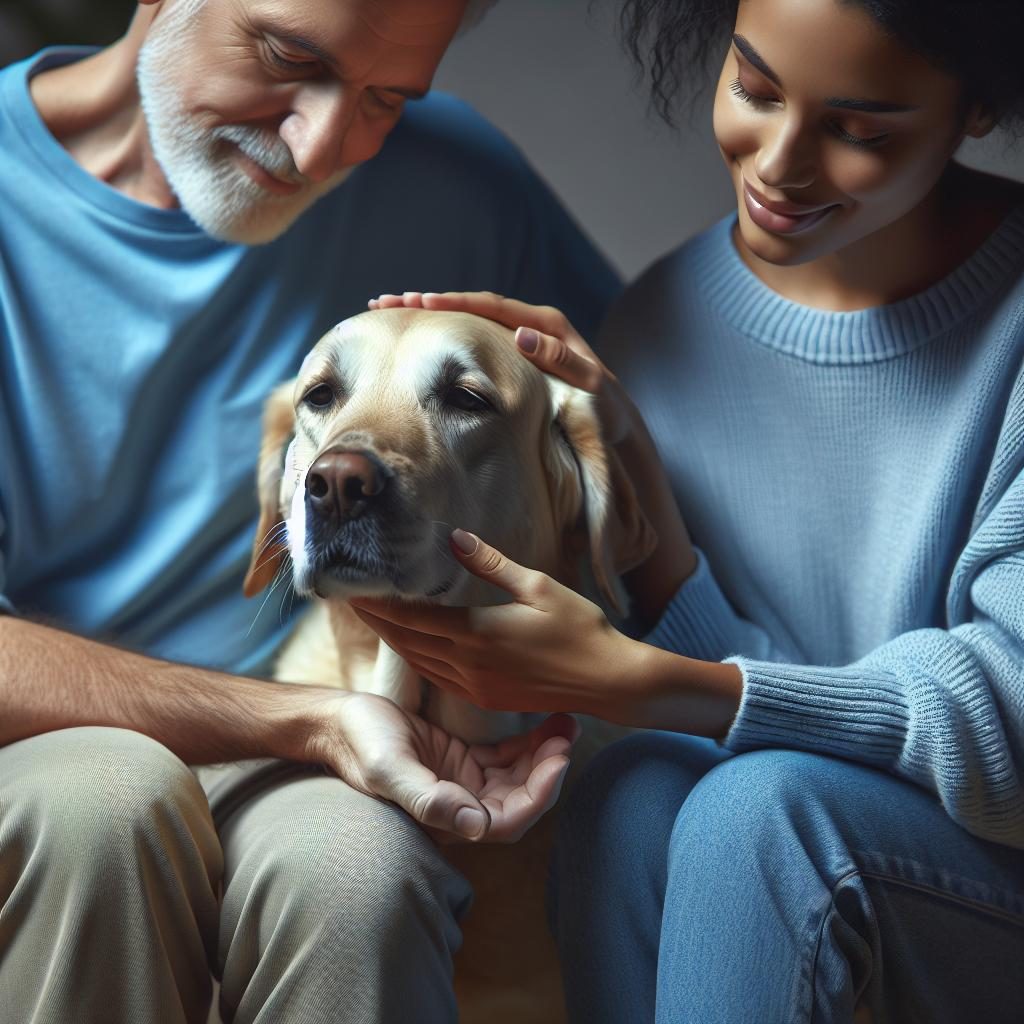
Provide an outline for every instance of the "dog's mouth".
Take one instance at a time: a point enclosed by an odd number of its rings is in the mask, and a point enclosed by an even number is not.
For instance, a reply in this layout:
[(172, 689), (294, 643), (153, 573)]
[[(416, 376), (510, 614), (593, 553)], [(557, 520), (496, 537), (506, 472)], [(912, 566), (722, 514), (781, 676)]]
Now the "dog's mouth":
[(316, 595), (320, 598), (366, 596), (399, 596), (408, 598), (437, 599), (451, 591), (459, 577), (460, 571), (449, 555), (439, 566), (435, 557), (423, 558), (422, 547), (434, 552), (440, 548), (432, 544), (388, 544), (378, 535), (368, 537), (364, 531), (354, 531), (358, 536), (346, 536), (347, 531), (342, 531), (329, 541), (309, 544), (305, 571), (294, 581), (297, 592)]

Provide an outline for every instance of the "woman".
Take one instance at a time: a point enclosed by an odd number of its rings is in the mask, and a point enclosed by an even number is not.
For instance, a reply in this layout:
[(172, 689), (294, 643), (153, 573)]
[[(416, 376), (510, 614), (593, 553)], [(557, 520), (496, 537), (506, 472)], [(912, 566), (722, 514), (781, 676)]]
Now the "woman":
[(1018, 185), (965, 169), (951, 160), (960, 143), (1024, 112), (1023, 5), (896, 0), (747, 0), (696, 5), (634, 0), (625, 11), (637, 47), (653, 31), (656, 92), (667, 103), (677, 56), (700, 62), (723, 27), (729, 40), (715, 97), (714, 130), (737, 195), (737, 213), (659, 262), (628, 290), (608, 322), (600, 347), (616, 379), (558, 314), (490, 296), (386, 296), (374, 303), (469, 309), (518, 327), (518, 346), (538, 365), (600, 394), (604, 417), (661, 540), (655, 555), (626, 578), (640, 613), (653, 627), (643, 642), (616, 632), (594, 606), (456, 530), (452, 549), (466, 567), (510, 591), (512, 605), (478, 612), (362, 606), (365, 619), (431, 680), (491, 708), (580, 711), (651, 730), (608, 749), (571, 794), (556, 858), (553, 908), (573, 1021), (851, 1021), (859, 1011), (877, 1021), (1018, 1021), (1024, 1000), (1024, 468), (1024, 190)]

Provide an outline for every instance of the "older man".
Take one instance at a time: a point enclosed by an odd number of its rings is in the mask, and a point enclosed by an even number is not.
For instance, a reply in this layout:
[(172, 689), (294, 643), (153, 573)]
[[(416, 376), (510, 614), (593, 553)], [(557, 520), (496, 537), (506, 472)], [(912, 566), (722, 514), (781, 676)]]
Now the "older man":
[[(273, 384), (294, 372), (312, 339), (383, 290), (491, 288), (558, 305), (590, 331), (617, 287), (614, 276), (508, 144), (462, 104), (427, 94), (437, 63), (467, 13), (465, 0), (167, 0), (142, 3), (125, 37), (102, 52), (54, 49), (0, 73), (0, 604), (0, 862), (0, 1006), (4, 1020), (70, 1024), (202, 1021), (215, 974), (222, 978), (222, 1016), (239, 1022), (447, 1021), (455, 1018), (450, 961), (470, 894), (424, 830), (498, 840), (541, 814), (554, 784), (526, 796), (521, 781), (540, 742), (571, 727), (557, 720), (508, 751), (508, 783), (484, 806), (473, 752), (381, 699), (255, 681), (288, 628), (281, 609), (246, 607), (238, 593), (256, 517), (252, 478), (262, 400)], [(243, 762), (220, 773), (187, 768), (217, 762)]]

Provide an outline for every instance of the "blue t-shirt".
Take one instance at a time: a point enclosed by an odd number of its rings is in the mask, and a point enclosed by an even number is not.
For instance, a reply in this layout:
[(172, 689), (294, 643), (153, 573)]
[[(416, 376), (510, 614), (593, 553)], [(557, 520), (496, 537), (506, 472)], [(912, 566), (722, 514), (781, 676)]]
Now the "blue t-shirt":
[(620, 288), (617, 277), (510, 143), (461, 102), (439, 94), (410, 105), (379, 155), (308, 211), (278, 240), (261, 248), (223, 243), (206, 236), (182, 210), (160, 210), (134, 201), (87, 174), (48, 132), (31, 100), (27, 85), (33, 73), (79, 58), (89, 50), (49, 50), (0, 74), (0, 605), (66, 629), (175, 660), (238, 671), (260, 672), (288, 629), (290, 602), (277, 593), (263, 606), (240, 595), (256, 524), (255, 472), (263, 401), (274, 385), (295, 374), (303, 356), (323, 332), (382, 292), (488, 289), (559, 307), (588, 335)]

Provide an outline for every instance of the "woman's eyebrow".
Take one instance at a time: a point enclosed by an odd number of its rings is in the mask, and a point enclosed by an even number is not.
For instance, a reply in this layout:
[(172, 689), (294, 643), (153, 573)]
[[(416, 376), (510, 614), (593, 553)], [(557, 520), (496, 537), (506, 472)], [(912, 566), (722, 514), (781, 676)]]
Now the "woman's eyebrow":
[(734, 45), (752, 65), (776, 85), (781, 87), (781, 82), (778, 76), (761, 56), (753, 45), (743, 36), (737, 34), (732, 37)]
[(917, 106), (870, 100), (849, 98), (830, 97), (825, 100), (825, 104), (829, 107), (852, 110), (869, 113), (903, 113), (921, 109)]
[[(830, 97), (825, 100), (825, 105), (834, 108), (851, 110), (868, 113), (904, 113), (920, 109), (916, 106), (889, 102), (855, 98)], [(749, 41), (739, 34), (733, 36), (733, 43), (747, 61), (777, 86), (782, 87), (780, 78)]]

